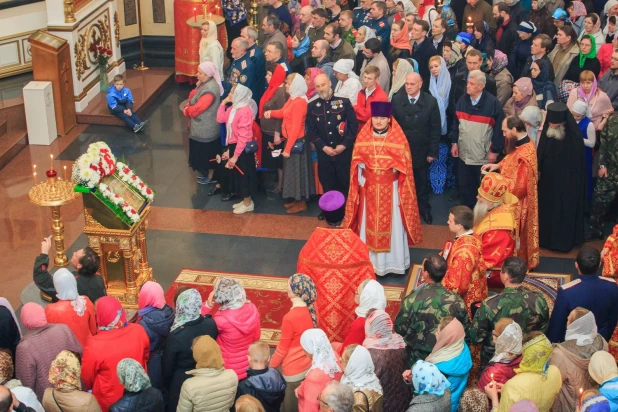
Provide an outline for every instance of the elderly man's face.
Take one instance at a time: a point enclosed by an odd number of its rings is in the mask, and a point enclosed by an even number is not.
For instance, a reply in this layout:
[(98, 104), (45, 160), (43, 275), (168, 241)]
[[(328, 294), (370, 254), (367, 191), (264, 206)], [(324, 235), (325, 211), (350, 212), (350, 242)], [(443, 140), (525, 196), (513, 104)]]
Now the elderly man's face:
[(470, 77), (469, 78), (467, 84), (467, 93), (471, 96), (476, 96), (480, 93), (481, 93), (484, 87), (484, 85), (479, 82), (477, 82), (474, 78)]
[(331, 86), (330, 81), (327, 76), (323, 75), (318, 75), (314, 80), (314, 84), (316, 91), (320, 96), (322, 98), (327, 98), (330, 93), (330, 90)]
[(309, 24), (311, 20), (311, 13), (310, 9), (306, 8), (303, 7), (300, 12), (300, 17), (301, 23), (305, 24)]
[(407, 75), (405, 82), (405, 87), (406, 93), (410, 96), (416, 96), (419, 92), (421, 88), (422, 84), (422, 80), (419, 76), (414, 73)]
[(270, 34), (274, 32), (274, 26), (267, 23), (267, 18), (264, 18), (262, 25), (262, 27), (263, 31), (267, 34)]
[(266, 61), (272, 63), (277, 62), (280, 58), (281, 57), (280, 53), (274, 45), (267, 45), (264, 51), (264, 56)]

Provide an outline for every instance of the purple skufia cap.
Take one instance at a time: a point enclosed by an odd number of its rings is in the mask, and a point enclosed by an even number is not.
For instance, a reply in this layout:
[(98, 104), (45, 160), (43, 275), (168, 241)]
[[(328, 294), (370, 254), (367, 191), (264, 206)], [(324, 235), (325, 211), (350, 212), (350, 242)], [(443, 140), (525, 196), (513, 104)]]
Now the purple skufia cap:
[(370, 102), (371, 112), (371, 117), (381, 117), (390, 118), (392, 113), (392, 104), (389, 102)]
[(329, 191), (324, 193), (319, 200), (319, 206), (323, 213), (326, 221), (330, 224), (336, 224), (342, 221), (345, 213), (345, 196), (341, 192), (337, 191)]

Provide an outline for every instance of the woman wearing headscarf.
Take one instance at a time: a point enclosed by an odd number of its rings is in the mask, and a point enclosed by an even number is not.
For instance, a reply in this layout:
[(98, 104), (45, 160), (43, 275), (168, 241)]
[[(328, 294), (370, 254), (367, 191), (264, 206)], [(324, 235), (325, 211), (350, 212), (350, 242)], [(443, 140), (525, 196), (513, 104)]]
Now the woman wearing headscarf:
[(302, 335), (300, 341), (302, 348), (308, 355), (312, 361), (310, 368), (306, 375), (304, 380), (296, 390), (296, 395), (298, 399), (298, 410), (301, 412), (318, 412), (320, 408), (319, 396), (328, 383), (333, 380), (339, 381), (342, 374), (342, 370), (337, 360), (336, 356), (326, 335), (322, 329), (313, 328), (305, 331)]
[(299, 30), (292, 37), (292, 53), (294, 57), (290, 62), (290, 66), (293, 72), (300, 73), (304, 73), (307, 69), (315, 64), (315, 60), (311, 57), (311, 48), (310, 50), (311, 42), (307, 33)]
[[(238, 83), (220, 104), (217, 111), (216, 122), (226, 124), (226, 143), (227, 149), (223, 152), (222, 160), (228, 160), (224, 167), (231, 169), (230, 186), (230, 192), (240, 197), (242, 201), (233, 205), (233, 214), (242, 214), (254, 211), (254, 204), (251, 198), (257, 193), (257, 179), (255, 159), (253, 153), (249, 154), (245, 152), (245, 146), (253, 140), (253, 126), (254, 116), (250, 104), (252, 100), (252, 93), (250, 89)], [(229, 107), (225, 107), (229, 103), (233, 104)]]
[(317, 297), (317, 291), (313, 280), (307, 275), (296, 273), (289, 278), (287, 295), (292, 304), (290, 311), (283, 316), (280, 339), (269, 364), (270, 367), (275, 368), (281, 367), (282, 374), (287, 383), (283, 409), (287, 411), (296, 404), (295, 390), (300, 385), (311, 365), (311, 359), (307, 357), (300, 343), (301, 336), (307, 330), (319, 327), (315, 304)]
[(406, 357), (406, 343), (399, 334), (393, 332), (393, 323), (389, 315), (383, 310), (375, 310), (370, 313), (365, 322), (365, 339), (362, 344), (370, 353), (376, 374), (384, 391), (383, 404), (385, 411), (402, 411), (406, 409), (410, 400), (410, 391), (401, 378), (402, 373), (405, 369)]
[[(223, 78), (224, 73), (223, 72), (224, 54), (223, 49), (219, 41), (218, 42), (217, 28), (216, 24), (212, 20), (203, 21), (201, 28), (201, 38), (199, 46), (199, 51), (200, 63), (211, 62), (215, 67), (219, 75), (219, 78)], [(201, 82), (201, 81), (198, 75), (198, 81)]]
[(268, 86), (261, 98), (259, 104), (259, 113), (260, 125), (262, 133), (262, 153), (264, 153), (262, 163), (263, 168), (272, 170), (276, 169), (278, 174), (277, 185), (278, 192), (282, 191), (283, 157), (280, 155), (276, 157), (271, 156), (271, 152), (275, 150), (282, 150), (284, 146), (282, 143), (281, 132), (282, 119), (266, 117), (263, 115), (268, 111), (281, 109), (286, 102), (286, 96), (285, 85), (286, 73), (284, 68), (279, 64), (273, 63), (266, 66), (266, 79)]
[(355, 310), (357, 317), (350, 325), (341, 344), (335, 343), (334, 346), (336, 349), (338, 356), (341, 356), (346, 347), (352, 344), (362, 344), (365, 339), (365, 320), (370, 310), (375, 309), (385, 310), (387, 303), (383, 286), (375, 280), (366, 280), (359, 285), (354, 298), (355, 302), (359, 305)]
[(477, 386), (482, 392), (486, 385), (492, 381), (504, 384), (516, 374), (515, 370), (521, 362), (522, 344), (523, 337), (521, 328), (512, 318), (501, 318), (495, 325), (492, 336), (495, 346), (495, 350), (494, 355), (486, 367), (481, 374)]
[(42, 403), (46, 411), (53, 412), (100, 412), (101, 409), (95, 397), (90, 393), (82, 391), (81, 376), (81, 365), (77, 356), (68, 350), (64, 350), (60, 352), (52, 363), (49, 370), (49, 381), (52, 386), (45, 390)]
[(139, 293), (138, 300), (138, 318), (137, 323), (145, 329), (150, 341), (150, 353), (147, 365), (148, 376), (153, 387), (159, 389), (163, 389), (162, 364), (163, 349), (172, 324), (173, 324), (175, 315), (174, 309), (167, 305), (165, 301), (164, 292), (160, 284), (152, 281), (147, 281), (142, 287)]
[(537, 107), (527, 106), (522, 112), (519, 117), (523, 120), (526, 126), (527, 133), (530, 138), (536, 146), (540, 137), (539, 129), (541, 128), (544, 120), (544, 116), (541, 110)]
[(314, 81), (317, 75), (325, 73), (321, 69), (315, 68), (310, 68), (305, 71), (304, 78), (306, 82), (307, 86), (307, 91), (306, 96), (309, 103), (317, 99), (319, 96), (316, 90)]
[(566, 10), (569, 15), (569, 19), (573, 28), (578, 36), (584, 31), (584, 22), (587, 11), (585, 5), (581, 1), (575, 0), (566, 4)]
[(7, 352), (0, 351), (0, 384), (8, 389), (20, 403), (28, 406), (37, 412), (44, 412), (45, 410), (39, 401), (36, 395), (32, 389), (24, 386), (18, 379), (12, 379), (14, 372), (13, 360)]
[(106, 296), (97, 300), (95, 307), (99, 332), (87, 341), (82, 359), (82, 369), (81, 374), (83, 383), (86, 390), (92, 390), (103, 412), (107, 412), (110, 406), (123, 396), (123, 387), (116, 373), (116, 367), (122, 359), (129, 358), (137, 360), (142, 366), (146, 366), (150, 350), (150, 344), (148, 336), (142, 327), (127, 321), (126, 313), (117, 299), (111, 296)]
[[(563, 78), (563, 82), (568, 81), (575, 83), (575, 87), (577, 86), (580, 80), (580, 76), (582, 72), (587, 70), (592, 71), (595, 77), (598, 78), (600, 71), (600, 63), (596, 55), (596, 41), (594, 37), (585, 33), (579, 43), (580, 52), (579, 52), (578, 56), (572, 59)], [(565, 89), (567, 97), (571, 90), (561, 84), (560, 89)]]
[(605, 44), (605, 36), (601, 29), (601, 20), (597, 13), (590, 13), (585, 16), (584, 21), (584, 28), (581, 32), (578, 37), (578, 41), (582, 39), (583, 36), (587, 34), (592, 36), (595, 38), (596, 46), (596, 52), (598, 53), (602, 45)]
[(414, 68), (409, 59), (398, 59), (393, 62), (392, 81), (391, 88), (388, 94), (389, 101), (391, 101), (394, 94), (398, 92), (405, 84), (405, 80), (408, 74), (416, 72)]
[(216, 119), (216, 114), (223, 88), (220, 75), (214, 63), (207, 61), (200, 63), (197, 72), (198, 84), (196, 88), (190, 92), (187, 103), (183, 109), (183, 113), (189, 120), (189, 166), (198, 173), (197, 180), (199, 184), (205, 184), (216, 183), (213, 177), (217, 163), (211, 162), (216, 156), (221, 154), (220, 129)]
[(355, 39), (356, 37), (356, 43), (354, 47), (355, 57), (355, 73), (360, 76), (360, 73), (365, 57), (363, 54), (364, 45), (366, 41), (372, 38), (376, 38), (375, 32), (370, 28), (365, 25), (359, 28), (356, 32)]
[(447, 180), (448, 175), (452, 175), (452, 161), (450, 162), (450, 169), (447, 162), (450, 152), (450, 140), (448, 136), (448, 123), (447, 113), (451, 84), (451, 78), (445, 60), (440, 56), (432, 56), (429, 60), (429, 68), (431, 75), (430, 79), (429, 92), (437, 101), (440, 113), (441, 125), (441, 136), (437, 159), (430, 164), (429, 171), (429, 175), (432, 188), (434, 194), (439, 194), (443, 193)]
[(79, 341), (69, 327), (63, 324), (48, 324), (44, 310), (40, 305), (30, 302), (22, 307), (20, 316), (22, 325), (27, 329), (16, 349), (15, 362), (15, 377), (20, 380), (24, 386), (31, 388), (36, 393), (38, 400), (42, 400), (45, 389), (52, 386), (48, 380), (49, 369), (52, 362), (62, 350), (69, 350), (82, 355), (82, 347)]
[(490, 76), (496, 80), (497, 97), (501, 105), (504, 106), (509, 98), (512, 96), (512, 88), (514, 80), (513, 76), (507, 68), (508, 62), (508, 58), (504, 53), (497, 49), (496, 49), (493, 56), (489, 55), (488, 58), (488, 67)]
[(57, 293), (58, 302), (49, 304), (45, 308), (45, 315), (49, 323), (65, 324), (71, 329), (83, 347), (89, 337), (97, 333), (97, 327), (95, 315), (94, 306), (88, 297), (78, 295), (77, 283), (74, 275), (68, 270), (64, 268), (60, 268), (54, 273), (53, 278), (54, 287)]
[(588, 113), (588, 105), (582, 100), (578, 100), (571, 106), (571, 112), (577, 123), (584, 139), (585, 153), (585, 163), (587, 183), (587, 199), (589, 206), (591, 203), (592, 195), (594, 188), (592, 172), (593, 156), (593, 151), (596, 141), (596, 131), (593, 123), (587, 115)]
[(588, 109), (586, 114), (594, 124), (595, 130), (599, 131), (603, 129), (609, 116), (614, 110), (611, 101), (606, 93), (598, 88), (597, 84), (597, 80), (593, 72), (589, 71), (584, 71), (580, 74), (579, 81), (579, 86), (570, 91), (567, 105), (571, 111), (576, 101), (582, 101), (586, 104)]
[(185, 373), (195, 368), (196, 363), (193, 357), (192, 343), (195, 338), (206, 334), (215, 340), (218, 335), (218, 329), (214, 319), (209, 315), (201, 316), (202, 299), (197, 289), (188, 289), (179, 294), (176, 300), (176, 312), (174, 321), (167, 339), (163, 354), (162, 367), (164, 385), (167, 390), (166, 411), (175, 412), (183, 382), (190, 377)]
[(6, 298), (2, 297), (0, 300), (0, 351), (6, 351), (13, 358), (15, 354), (15, 350), (22, 336), (22, 333), (14, 311), (10, 303)]
[(404, 372), (404, 377), (408, 382), (412, 382), (416, 396), (410, 402), (407, 412), (442, 412), (452, 410), (451, 400), (450, 383), (434, 364), (419, 359), (414, 365), (411, 371)]
[(460, 402), (459, 412), (487, 412), (489, 409), (489, 405), (487, 397), (484, 391), (474, 388), (469, 388), (464, 391), (461, 397)]
[(341, 59), (334, 63), (333, 70), (338, 83), (334, 86), (333, 93), (335, 97), (343, 97), (349, 99), (351, 104), (354, 106), (357, 101), (359, 91), (363, 88), (358, 76), (353, 70), (354, 62), (352, 59)]
[(234, 404), (238, 381), (238, 377), (234, 370), (225, 368), (221, 350), (215, 341), (210, 336), (203, 336), (196, 339), (193, 345), (193, 355), (196, 365), (196, 369), (186, 372), (190, 376), (183, 384), (177, 411), (182, 412), (191, 412), (197, 410), (207, 412), (217, 412), (228, 411)]
[(307, 110), (307, 86), (303, 76), (297, 73), (292, 73), (286, 79), (286, 92), (290, 95), (282, 109), (268, 111), (264, 113), (265, 118), (276, 118), (283, 119), (281, 130), (286, 141), (285, 146), (281, 154), (283, 158), (282, 198), (289, 200), (284, 206), (289, 214), (293, 214), (306, 211), (308, 207), (306, 203), (315, 192), (315, 185), (312, 167), (311, 153), (309, 149), (304, 147), (300, 153), (292, 153), (293, 148), (298, 140), (304, 139), (305, 133), (305, 122)]
[[(618, 36), (614, 36), (613, 33), (606, 43), (607, 44), (603, 44), (597, 53), (597, 57), (600, 63), (600, 67), (599, 80), (600, 81), (606, 72), (610, 70), (611, 62), (611, 57), (614, 52), (614, 50), (618, 49)], [(614, 20), (617, 16), (613, 16)]]
[(467, 384), (469, 372), (472, 366), (471, 354), (467, 345), (464, 341), (465, 333), (463, 326), (458, 320), (449, 316), (443, 319), (440, 323), (436, 336), (436, 343), (431, 353), (425, 361), (435, 364), (442, 374), (447, 378), (450, 383), (451, 397), (451, 412), (457, 412), (459, 405), (459, 401), (464, 390)]
[(533, 23), (537, 28), (539, 32), (546, 34), (553, 39), (556, 34), (557, 29), (553, 22), (551, 14), (552, 13), (547, 6), (546, 0), (533, 0), (531, 9), (529, 15), (529, 21)]
[[(539, 332), (532, 332), (527, 335), (529, 339), (523, 346), (522, 360), (519, 367), (515, 369), (516, 375), (503, 385), (496, 382), (491, 382), (485, 387), (485, 391), (490, 399), (494, 408), (499, 412), (507, 412), (517, 402), (523, 399), (533, 401), (541, 411), (549, 411), (553, 404), (562, 384), (561, 374), (557, 367), (548, 363), (552, 352), (552, 346), (546, 336)], [(498, 400), (498, 391), (501, 387), (501, 398)]]
[(354, 398), (353, 411), (358, 412), (381, 412), (385, 410), (384, 405), (383, 389), (381, 384), (374, 371), (374, 365), (370, 354), (368, 350), (362, 346), (358, 345), (351, 345), (346, 348), (341, 359), (341, 365), (344, 373), (341, 379), (341, 383), (351, 386), (354, 392)]
[(550, 79), (550, 63), (543, 59), (539, 59), (531, 63), (530, 70), (534, 92), (536, 96), (536, 101), (538, 106), (541, 110), (545, 110), (546, 106), (557, 100), (557, 93), (554, 82)]
[(220, 277), (216, 282), (213, 290), (204, 305), (202, 313), (209, 314), (215, 303), (220, 306), (214, 317), (219, 333), (216, 340), (221, 349), (226, 367), (236, 371), (239, 381), (247, 377), (247, 369), (249, 365), (247, 356), (249, 345), (260, 339), (261, 334), (260, 327), (260, 317), (257, 307), (247, 299), (245, 290), (239, 282), (232, 278)]
[(612, 355), (605, 351), (598, 351), (592, 355), (588, 368), (589, 374), (596, 383), (600, 385), (599, 392), (606, 398), (609, 403), (611, 412), (615, 412), (618, 411), (618, 368), (615, 360)]
[(512, 116), (514, 115), (519, 116), (525, 107), (530, 106), (538, 106), (535, 96), (535, 91), (531, 79), (527, 77), (522, 77), (513, 83), (513, 96), (505, 103), (504, 110), (505, 116)]
[(486, 21), (480, 20), (476, 20), (473, 25), (474, 29), (473, 36), (474, 34), (474, 39), (471, 44), (473, 48), (481, 52), (486, 54), (496, 49), (495, 43), (490, 33), (489, 27)]
[(578, 403), (580, 387), (586, 390), (596, 386), (588, 373), (588, 369), (591, 356), (598, 351), (608, 351), (608, 345), (601, 335), (597, 333), (597, 329), (594, 314), (586, 309), (577, 307), (568, 316), (565, 341), (554, 345), (550, 361), (550, 365), (555, 365), (560, 371), (562, 379), (562, 386), (551, 411), (574, 411)]
[(127, 358), (120, 361), (116, 368), (117, 375), (120, 382), (124, 387), (124, 393), (121, 399), (110, 406), (110, 412), (131, 412), (135, 411), (146, 412), (164, 412), (164, 402), (163, 397), (159, 389), (152, 387), (149, 378), (141, 364), (132, 358)]
[(390, 45), (388, 57), (391, 64), (398, 59), (404, 59), (411, 58), (412, 48), (410, 41), (408, 24), (403, 20), (398, 20), (392, 24), (391, 28)]
[(457, 42), (448, 40), (444, 40), (442, 47), (442, 56), (445, 60), (451, 77), (454, 77), (460, 65), (459, 63), (462, 59), (462, 55), (459, 48)]

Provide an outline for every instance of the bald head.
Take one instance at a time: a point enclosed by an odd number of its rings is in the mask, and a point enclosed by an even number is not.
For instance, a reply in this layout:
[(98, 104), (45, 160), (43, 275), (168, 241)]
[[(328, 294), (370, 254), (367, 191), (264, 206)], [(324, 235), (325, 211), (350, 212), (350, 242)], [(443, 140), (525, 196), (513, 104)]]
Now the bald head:
[(11, 392), (5, 386), (1, 385), (0, 386), (0, 411), (4, 412), (7, 411), (12, 411), (13, 400)]
[(310, 23), (311, 19), (311, 14), (313, 10), (313, 7), (309, 6), (305, 6), (300, 9), (300, 19), (302, 24), (306, 24), (307, 25)]
[(331, 92), (331, 82), (327, 74), (318, 74), (314, 80), (314, 84), (316, 91), (322, 99), (326, 99), (330, 96)]
[(405, 82), (405, 90), (409, 97), (416, 97), (419, 93), (423, 82), (421, 77), (418, 73), (413, 73), (407, 74)]
[(312, 57), (318, 59), (318, 61), (322, 60), (327, 54), (328, 53), (329, 43), (325, 40), (322, 39), (315, 41), (312, 49), (311, 52)]

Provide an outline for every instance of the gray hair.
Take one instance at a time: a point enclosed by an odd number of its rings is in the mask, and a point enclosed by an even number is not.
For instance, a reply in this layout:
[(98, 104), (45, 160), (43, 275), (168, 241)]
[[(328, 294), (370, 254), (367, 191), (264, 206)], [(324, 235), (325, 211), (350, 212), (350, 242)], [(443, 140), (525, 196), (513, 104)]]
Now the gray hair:
[(475, 82), (485, 87), (486, 83), (486, 77), (484, 73), (480, 70), (474, 70), (469, 73), (469, 78), (473, 79)]
[(282, 43), (278, 41), (272, 41), (268, 43), (267, 42), (266, 46), (273, 46), (282, 56), (284, 49)]
[(269, 15), (265, 17), (267, 25), (273, 25), (274, 29), (276, 30), (280, 28), (281, 22), (279, 18), (275, 15), (273, 14), (269, 14)]
[(237, 38), (233, 40), (233, 41), (237, 43), (238, 47), (244, 50), (248, 49), (249, 47), (249, 46), (248, 42), (244, 39), (240, 37)]
[(247, 36), (256, 40), (258, 39), (258, 32), (254, 27), (250, 26), (246, 26), (246, 30)]
[(336, 381), (330, 381), (322, 392), (322, 401), (328, 405), (334, 412), (351, 412), (354, 404), (354, 394), (353, 389), (349, 386)]

